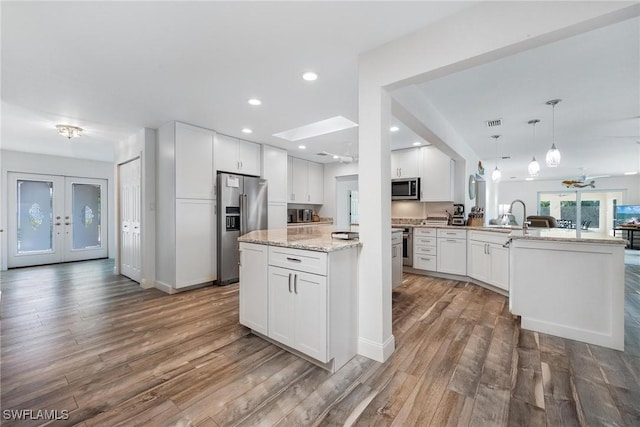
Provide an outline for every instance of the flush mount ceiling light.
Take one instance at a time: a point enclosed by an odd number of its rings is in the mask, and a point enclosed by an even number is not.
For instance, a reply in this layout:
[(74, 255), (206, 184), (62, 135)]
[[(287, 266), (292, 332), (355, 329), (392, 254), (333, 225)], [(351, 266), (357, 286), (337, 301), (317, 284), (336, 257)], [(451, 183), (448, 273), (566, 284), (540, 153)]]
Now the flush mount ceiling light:
[(399, 127), (397, 126), (391, 126), (390, 129), (391, 132), (397, 132), (399, 129)]
[(298, 148), (302, 150), (306, 149), (306, 146), (304, 145), (299, 145)]
[(502, 176), (501, 172), (498, 167), (498, 144), (497, 142), (500, 135), (492, 135), (491, 138), (494, 138), (495, 142), (496, 152), (496, 165), (494, 170), (492, 173), (492, 178), (493, 182), (497, 183), (501, 180)]
[(281, 132), (272, 135), (289, 141), (297, 141), (313, 137), (327, 134), (359, 126), (358, 124), (351, 121), (342, 116), (336, 116), (331, 118)]
[(246, 134), (251, 134), (252, 132), (253, 131), (249, 128), (244, 128), (243, 127), (242, 132)]
[(252, 98), (248, 100), (248, 104), (252, 105), (253, 106), (258, 106), (262, 104), (261, 100), (260, 100), (256, 98)]
[(302, 74), (302, 78), (306, 81), (313, 81), (317, 80), (318, 76), (317, 73), (309, 71)]
[[(536, 156), (533, 156), (532, 161), (529, 163), (528, 168), (528, 172), (530, 176), (535, 177), (533, 176), (538, 176), (540, 170), (540, 166), (535, 157)], [(535, 146), (536, 138), (535, 125), (541, 121), (538, 119), (534, 119), (527, 122), (533, 126), (533, 146)]]
[(552, 106), (552, 146), (548, 151), (546, 155), (546, 165), (549, 167), (557, 167), (560, 163), (561, 159), (561, 155), (559, 151), (555, 145), (555, 107), (562, 99), (555, 99), (546, 102), (546, 104)]
[(65, 136), (68, 139), (81, 136), (83, 131), (83, 129), (79, 127), (68, 125), (56, 125), (57, 130), (58, 134)]
[(422, 144), (420, 143), (422, 142), (416, 141), (411, 145), (416, 146), (418, 146)]

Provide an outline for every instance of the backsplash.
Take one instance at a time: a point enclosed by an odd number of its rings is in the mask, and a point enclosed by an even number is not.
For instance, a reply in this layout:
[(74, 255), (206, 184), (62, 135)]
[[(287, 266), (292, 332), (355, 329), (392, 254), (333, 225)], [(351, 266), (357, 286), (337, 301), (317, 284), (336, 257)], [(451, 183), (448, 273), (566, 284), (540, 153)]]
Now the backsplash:
[(439, 203), (437, 202), (427, 202), (405, 201), (392, 201), (392, 211), (391, 216), (395, 219), (424, 219), (428, 215), (442, 214), (446, 211), (453, 214), (453, 204), (446, 202)]

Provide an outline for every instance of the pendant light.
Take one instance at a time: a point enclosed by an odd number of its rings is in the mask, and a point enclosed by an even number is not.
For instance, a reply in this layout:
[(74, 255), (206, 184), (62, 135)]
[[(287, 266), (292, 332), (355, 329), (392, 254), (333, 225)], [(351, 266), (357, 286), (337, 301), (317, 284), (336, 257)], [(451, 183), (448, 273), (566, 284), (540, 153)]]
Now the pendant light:
[[(531, 177), (539, 176), (538, 175), (540, 170), (540, 166), (538, 162), (535, 157), (536, 156), (533, 156), (532, 161), (529, 163), (528, 168), (528, 172)], [(535, 146), (536, 138), (535, 125), (541, 121), (538, 119), (534, 119), (529, 121), (528, 120), (528, 124), (533, 125), (533, 136), (534, 148)]]
[(494, 170), (492, 173), (492, 181), (496, 183), (497, 183), (501, 180), (502, 176), (501, 172), (498, 167), (498, 142), (497, 142), (500, 135), (493, 135), (490, 137), (495, 139), (496, 159), (496, 165)]
[(555, 99), (546, 102), (546, 104), (552, 106), (552, 115), (553, 119), (552, 128), (552, 146), (548, 151), (546, 155), (546, 165), (549, 167), (556, 167), (560, 164), (561, 156), (559, 151), (555, 145), (555, 107), (562, 99)]

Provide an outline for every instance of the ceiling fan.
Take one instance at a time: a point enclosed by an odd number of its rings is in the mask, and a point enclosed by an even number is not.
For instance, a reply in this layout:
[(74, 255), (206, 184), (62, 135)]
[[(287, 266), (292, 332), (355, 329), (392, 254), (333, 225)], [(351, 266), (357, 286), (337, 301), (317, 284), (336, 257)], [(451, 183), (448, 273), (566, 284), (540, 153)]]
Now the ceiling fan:
[(563, 180), (561, 184), (568, 188), (587, 188), (585, 187), (595, 188), (595, 179), (609, 177), (610, 175), (587, 176), (585, 172), (586, 172), (586, 168), (582, 167), (582, 175), (574, 179)]
[(357, 158), (352, 155), (351, 154), (351, 143), (349, 143), (345, 154), (342, 155), (333, 153), (327, 151), (323, 151), (316, 153), (319, 156), (331, 156), (334, 160), (338, 160), (341, 163), (352, 163), (353, 161), (357, 161)]

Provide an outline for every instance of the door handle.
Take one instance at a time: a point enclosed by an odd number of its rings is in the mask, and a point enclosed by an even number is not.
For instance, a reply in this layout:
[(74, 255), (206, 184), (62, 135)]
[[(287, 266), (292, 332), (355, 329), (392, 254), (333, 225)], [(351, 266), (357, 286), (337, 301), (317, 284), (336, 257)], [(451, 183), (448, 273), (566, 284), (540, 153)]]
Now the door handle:
[(292, 285), (291, 283), (292, 275), (293, 274), (289, 273), (288, 280), (288, 289), (290, 294), (292, 291)]
[(294, 293), (297, 294), (298, 294), (297, 287), (297, 274), (294, 274)]
[[(62, 224), (60, 222), (56, 222), (55, 224), (56, 226), (60, 226)], [(2, 231), (1, 229), (0, 232)]]
[(302, 261), (303, 260), (295, 258), (287, 257), (286, 258), (287, 260), (292, 262), (301, 263)]
[(65, 222), (65, 225), (71, 225), (71, 222)]

